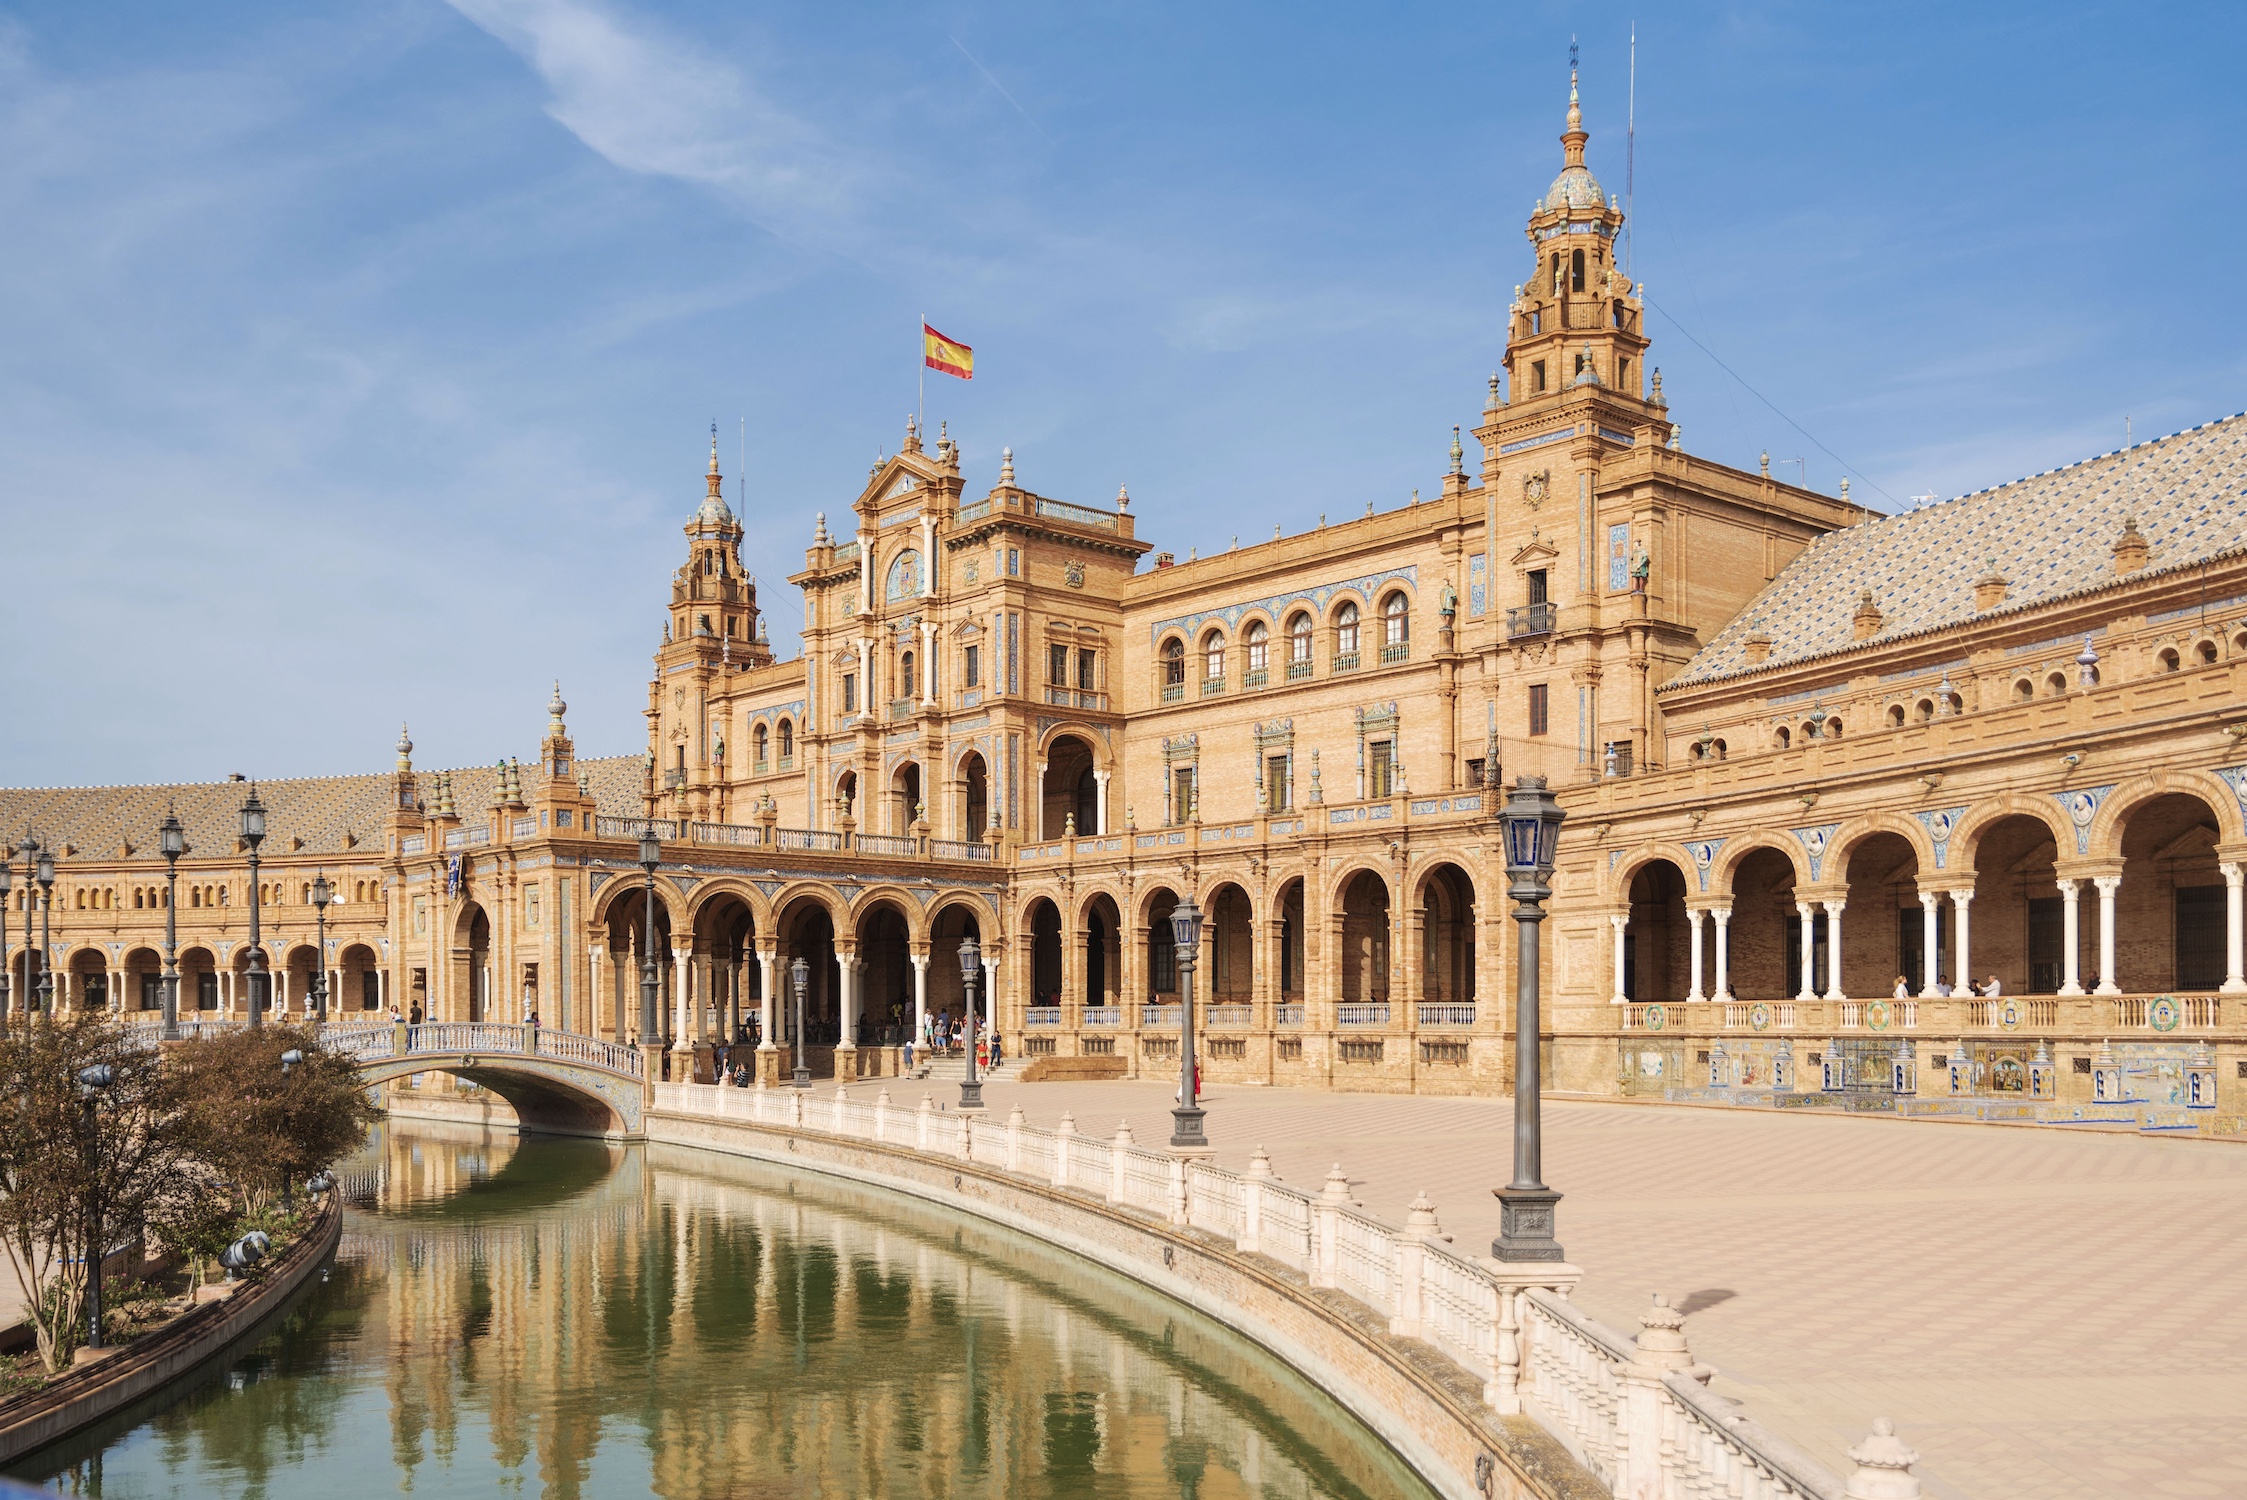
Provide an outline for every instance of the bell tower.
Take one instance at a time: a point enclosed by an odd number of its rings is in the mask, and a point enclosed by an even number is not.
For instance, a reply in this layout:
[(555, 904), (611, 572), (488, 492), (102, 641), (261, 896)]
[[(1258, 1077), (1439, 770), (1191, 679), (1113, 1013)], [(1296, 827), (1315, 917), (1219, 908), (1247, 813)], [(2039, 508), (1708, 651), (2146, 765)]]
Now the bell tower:
[(765, 665), (770, 659), (769, 647), (763, 644), (754, 583), (743, 568), (739, 550), (744, 528), (723, 499), (723, 480), (718, 461), (716, 430), (713, 424), (706, 497), (683, 529), (690, 543), (687, 564), (675, 574), (669, 635), (671, 642), (693, 654), (706, 652), (742, 666)]
[(1595, 389), (1629, 402), (1634, 423), (1645, 411), (1644, 305), (1617, 263), (1614, 249), (1625, 219), (1618, 202), (1606, 196), (1584, 160), (1588, 134), (1583, 127), (1576, 71), (1572, 64), (1562, 170), (1533, 209), (1525, 231), (1535, 254), (1529, 279), (1516, 288), (1510, 314), (1505, 365), (1512, 405), (1552, 400), (1579, 389)]

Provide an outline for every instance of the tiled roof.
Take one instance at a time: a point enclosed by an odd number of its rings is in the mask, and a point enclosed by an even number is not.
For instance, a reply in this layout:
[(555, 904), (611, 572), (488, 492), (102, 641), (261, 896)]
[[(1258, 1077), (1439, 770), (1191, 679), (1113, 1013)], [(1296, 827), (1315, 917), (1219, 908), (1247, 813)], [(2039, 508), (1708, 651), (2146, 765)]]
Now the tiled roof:
[[(118, 787), (0, 789), (0, 845), (18, 842), (27, 826), (50, 847), (74, 846), (78, 859), (114, 859), (129, 840), (136, 859), (159, 861), (157, 829), (167, 809), (175, 806), (195, 856), (221, 855), (234, 850), (238, 810), (249, 788), (242, 783), (222, 782)], [(259, 781), (256, 788), (267, 809), (268, 837), (263, 851), (270, 857), (289, 853), (291, 839), (302, 839), (301, 852), (343, 854), (346, 834), (356, 835), (363, 855), (380, 855), (379, 833), (395, 785), (393, 772), (375, 774)], [(576, 769), (589, 774), (593, 794), (603, 816), (639, 816), (645, 758), (626, 755), (577, 760)], [(495, 766), (453, 769), (454, 807), (471, 826), (486, 816), (499, 774)], [(432, 798), (436, 773), (424, 769), (416, 772), (424, 800)], [(535, 755), (521, 767), (526, 791), (539, 766)]]
[[(1813, 542), (1666, 684), (1664, 691), (1847, 652), (2051, 603), (2117, 582), (2112, 546), (2132, 517), (2151, 552), (2137, 579), (2247, 549), (2247, 412), (1973, 494), (1827, 534)], [(2009, 587), (2003, 602), (1990, 612), (1975, 610), (1974, 583), (1990, 571), (1992, 560)], [(1882, 616), (1881, 631), (1862, 643), (1853, 639), (1853, 616), (1867, 588)], [(1771, 638), (1769, 661), (1752, 668), (1743, 643), (1760, 626)]]

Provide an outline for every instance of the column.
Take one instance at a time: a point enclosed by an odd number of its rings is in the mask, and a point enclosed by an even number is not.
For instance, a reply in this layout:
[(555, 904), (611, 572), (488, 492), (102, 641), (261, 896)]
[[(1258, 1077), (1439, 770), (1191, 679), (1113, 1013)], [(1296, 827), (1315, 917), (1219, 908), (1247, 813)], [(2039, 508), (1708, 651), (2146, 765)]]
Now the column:
[(395, 1003), (391, 991), (391, 973), (387, 967), (378, 969), (379, 1003), (385, 1016)]
[(1846, 906), (1846, 900), (1830, 900), (1823, 903), (1826, 913), (1829, 954), (1827, 999), (1838, 1001), (1846, 998), (1843, 976), (1842, 914)]
[(1952, 978), (1954, 993), (1970, 993), (1973, 987), (1970, 939), (1970, 904), (1975, 894), (1971, 889), (1950, 891), (1954, 909), (1954, 967)]
[[(937, 627), (933, 621), (923, 620), (921, 627), (923, 646), (919, 669), (922, 680), (922, 704), (928, 707), (936, 707), (935, 632)], [(933, 552), (923, 554), (927, 559), (928, 575), (932, 580), (940, 572)]]
[(673, 1051), (692, 1051), (692, 1045), (690, 1025), (690, 980), (693, 956), (691, 949), (672, 949), (674, 980), (674, 994)]
[(1700, 1002), (1706, 998), (1701, 987), (1703, 968), (1703, 929), (1705, 912), (1697, 908), (1689, 908), (1687, 914), (1690, 926), (1690, 983), (1686, 998), (1688, 1002)]
[(859, 960), (854, 952), (837, 952), (837, 965), (840, 988), (838, 999), (838, 1048), (855, 1050), (859, 997)]
[(588, 946), (589, 968), (588, 976), (589, 980), (586, 999), (588, 1012), (585, 1032), (589, 1035), (597, 1035), (599, 1030), (598, 1002), (601, 994), (601, 984), (600, 977), (603, 948), (600, 943), (593, 943)]
[(2247, 973), (2243, 973), (2243, 967), (2247, 967), (2247, 943), (2243, 940), (2243, 885), (2243, 866), (2236, 862), (2227, 862), (2218, 866), (2226, 882), (2226, 977), (2221, 989), (2226, 994), (2247, 993)]
[(914, 1005), (911, 1036), (915, 1046), (919, 1046), (925, 1031), (927, 990), (927, 973), (930, 957), (928, 953), (915, 953), (910, 956), (914, 971)]
[(2062, 982), (2056, 993), (2063, 996), (2075, 996), (2084, 994), (2080, 981), (2080, 880), (2066, 879), (2057, 882), (2063, 902)]
[(1095, 768), (1094, 775), (1096, 784), (1095, 828), (1091, 831), (1097, 836), (1105, 836), (1108, 830), (1108, 788), (1111, 772)]
[(2094, 993), (2104, 995), (2113, 995), (2121, 993), (2115, 981), (2115, 899), (2121, 876), (2093, 876), (2093, 883), (2099, 895), (2099, 948), (2100, 982)]
[(761, 981), (759, 1050), (773, 1050), (775, 1046), (775, 985), (777, 950), (760, 947), (757, 952)]
[(997, 1013), (997, 986), (999, 970), (999, 959), (987, 948), (982, 963), (983, 977), (981, 1013), (978, 1023), (979, 1031), (988, 1032)]
[(1917, 894), (1922, 907), (1922, 983), (1918, 994), (1923, 998), (1935, 998), (1938, 993), (1936, 987), (1940, 971), (1939, 909), (1942, 893), (1935, 891), (1922, 891)]
[(1713, 997), (1720, 1000), (1729, 998), (1728, 945), (1728, 929), (1731, 907), (1712, 908), (1711, 912), (1715, 925), (1714, 985)]
[(1611, 997), (1611, 1004), (1622, 1005), (1629, 1002), (1625, 989), (1626, 937), (1629, 918), (1627, 913), (1610, 915), (1612, 938), (1613, 993)]
[(1812, 1001), (1817, 998), (1816, 979), (1814, 969), (1815, 919), (1812, 904), (1805, 902), (1797, 902), (1799, 935), (1798, 972), (1798, 990), (1795, 998), (1801, 1001)]

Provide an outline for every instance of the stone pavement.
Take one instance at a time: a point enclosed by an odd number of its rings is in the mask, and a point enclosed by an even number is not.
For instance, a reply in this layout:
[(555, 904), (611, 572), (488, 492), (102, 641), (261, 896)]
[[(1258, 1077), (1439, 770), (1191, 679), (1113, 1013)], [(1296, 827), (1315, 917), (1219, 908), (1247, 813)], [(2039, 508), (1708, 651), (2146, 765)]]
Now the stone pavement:
[[(1585, 1277), (1575, 1299), (1589, 1313), (1628, 1333), (1654, 1289), (1684, 1303), (1693, 1352), (1720, 1370), (1713, 1387), (1846, 1474), (1843, 1452), (1885, 1414), (1920, 1453), (1927, 1494), (1944, 1499), (2247, 1496), (2247, 1149), (2221, 1143), (2039, 1129), (1548, 1099), (1545, 1108), (1545, 1180), (1563, 1192), (1558, 1237)], [(1338, 1159), (1370, 1212), (1399, 1223), (1414, 1192), (1426, 1189), (1460, 1248), (1485, 1253), (1498, 1224), (1491, 1188), (1510, 1176), (1512, 1100), (1387, 1096), (1225, 1086), (1203, 1096), (1220, 1163), (1238, 1169), (1261, 1142), (1285, 1182), (1314, 1192)], [(1031, 1123), (1050, 1127), (1068, 1109), (1084, 1134), (1107, 1136), (1126, 1118), (1142, 1146), (1168, 1140), (1171, 1085), (1146, 1081), (1034, 1084), (990, 1083), (985, 1100), (1001, 1119), (1019, 1101)], [(893, 1102), (956, 1099), (956, 1086), (891, 1081)]]

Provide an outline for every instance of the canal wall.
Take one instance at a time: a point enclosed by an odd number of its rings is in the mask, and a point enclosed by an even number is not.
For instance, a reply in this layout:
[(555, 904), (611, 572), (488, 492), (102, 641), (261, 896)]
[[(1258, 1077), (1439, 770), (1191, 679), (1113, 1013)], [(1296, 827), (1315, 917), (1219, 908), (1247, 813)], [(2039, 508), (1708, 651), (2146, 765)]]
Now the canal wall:
[(1479, 1381), (1425, 1343), (1395, 1335), (1373, 1309), (1337, 1289), (1316, 1287), (1294, 1269), (1212, 1234), (1160, 1221), (980, 1163), (884, 1142), (848, 1138), (669, 1107), (664, 1087), (646, 1118), (649, 1141), (724, 1153), (882, 1188), (971, 1214), (1045, 1241), (1130, 1277), (1251, 1339), (1307, 1376), (1387, 1444), (1441, 1494), (1471, 1500), (1603, 1500), (1611, 1492), (1529, 1415), (1494, 1415)]
[(283, 1251), (263, 1277), (240, 1284), (232, 1295), (198, 1304), (170, 1323), (94, 1362), (78, 1364), (36, 1391), (0, 1404), (0, 1467), (4, 1467), (154, 1395), (223, 1352), (285, 1306), (317, 1269), (326, 1263), (340, 1240), (344, 1208), (333, 1193), (307, 1232)]

